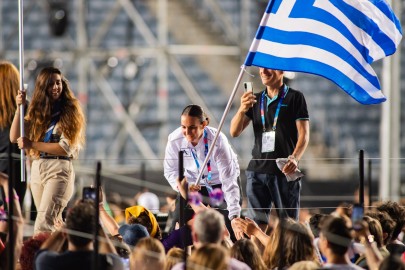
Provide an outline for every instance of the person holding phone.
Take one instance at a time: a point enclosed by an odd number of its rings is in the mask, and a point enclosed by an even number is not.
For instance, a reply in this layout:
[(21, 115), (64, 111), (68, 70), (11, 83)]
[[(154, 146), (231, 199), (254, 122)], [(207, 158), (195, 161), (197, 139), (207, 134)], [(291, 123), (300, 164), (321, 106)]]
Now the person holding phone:
[(38, 211), (34, 227), (34, 233), (53, 231), (55, 219), (61, 219), (61, 214), (73, 194), (75, 173), (72, 164), (72, 159), (77, 158), (79, 152), (85, 141), (85, 118), (79, 102), (75, 97), (67, 81), (63, 76), (60, 70), (52, 67), (48, 67), (41, 70), (36, 80), (35, 89), (24, 120), (25, 130), (25, 136), (20, 138), (20, 105), (26, 105), (26, 91), (20, 90), (16, 98), (17, 107), (10, 131), (10, 141), (17, 144), (20, 149), (26, 149), (33, 160), (31, 170), (31, 189), (35, 205)]
[[(189, 191), (197, 191), (207, 198), (214, 188), (219, 188), (223, 191), (227, 209), (221, 212), (225, 215), (228, 228), (233, 230), (237, 239), (243, 238), (243, 233), (241, 229), (236, 227), (234, 219), (240, 216), (241, 209), (240, 202), (240, 191), (238, 183), (240, 172), (237, 157), (224, 134), (220, 134), (206, 168), (201, 168), (213, 139), (217, 131), (216, 129), (209, 126), (209, 119), (202, 108), (200, 106), (192, 104), (185, 107), (181, 115), (181, 126), (174, 131), (169, 135), (165, 153), (164, 166), (164, 176), (175, 191), (179, 191), (177, 186), (178, 170), (178, 154), (181, 149), (184, 154), (184, 174), (189, 186)], [(199, 186), (195, 184), (200, 170), (205, 170)], [(176, 203), (177, 214), (180, 203)]]
[[(268, 223), (269, 215), (273, 202), (280, 218), (289, 216), (294, 219), (298, 219), (300, 191), (301, 187), (300, 177), (293, 181), (288, 181), (286, 176), (295, 173), (298, 168), (298, 163), (305, 151), (309, 141), (309, 117), (306, 102), (302, 93), (289, 87), (283, 82), (284, 71), (260, 68), (260, 76), (263, 84), (266, 88), (262, 91), (257, 93), (247, 91), (242, 95), (240, 107), (231, 122), (230, 133), (232, 137), (238, 137), (252, 121), (255, 140), (252, 152), (253, 157), (248, 166), (246, 172), (247, 179), (248, 215), (264, 229)], [(275, 162), (277, 158), (288, 158), (287, 162), (281, 171)]]

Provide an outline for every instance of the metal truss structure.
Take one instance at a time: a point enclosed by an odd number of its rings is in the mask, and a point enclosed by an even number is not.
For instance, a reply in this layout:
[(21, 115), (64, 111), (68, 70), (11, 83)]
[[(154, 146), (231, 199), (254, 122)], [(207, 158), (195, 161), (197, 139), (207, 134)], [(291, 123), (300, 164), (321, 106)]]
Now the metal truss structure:
[[(85, 158), (94, 158), (110, 160), (118, 160), (129, 139), (136, 146), (138, 153), (134, 155), (147, 162), (148, 166), (153, 169), (161, 169), (165, 146), (169, 132), (169, 115), (170, 105), (168, 101), (170, 73), (175, 78), (187, 98), (193, 103), (199, 104), (206, 109), (209, 115), (219, 115), (211, 111), (207, 99), (202, 97), (197, 86), (192, 80), (179, 60), (178, 56), (227, 57), (234, 57), (236, 66), (241, 64), (237, 61), (246, 51), (249, 43), (246, 39), (250, 18), (251, 0), (238, 0), (240, 6), (239, 25), (233, 24), (229, 14), (223, 11), (218, 0), (208, 0), (204, 3), (223, 27), (223, 40), (229, 41), (218, 44), (181, 44), (170, 42), (170, 33), (174, 30), (170, 24), (170, 9), (185, 5), (187, 1), (178, 0), (174, 1), (163, 0), (143, 1), (120, 0), (114, 1), (97, 1), (104, 11), (98, 25), (89, 25), (89, 14), (93, 5), (90, 1), (26, 1), (24, 8), (24, 24), (30, 24), (30, 16), (48, 16), (54, 2), (65, 2), (68, 11), (71, 16), (69, 21), (71, 28), (69, 32), (58, 39), (64, 45), (57, 48), (35, 48), (30, 44), (25, 48), (24, 56), (27, 61), (25, 69), (29, 80), (33, 81), (34, 73), (30, 68), (31, 60), (53, 63), (58, 59), (63, 59), (65, 72), (75, 79), (68, 78), (76, 84), (77, 94), (85, 111), (89, 110), (90, 89), (95, 88), (104, 98), (112, 115), (117, 123), (116, 135), (104, 149), (98, 149), (96, 157), (84, 154)], [(125, 103), (110, 81), (106, 59), (112, 58), (124, 59), (135, 59), (139, 57), (150, 59), (150, 63), (136, 80), (138, 89)], [(118, 17), (124, 14), (143, 42), (128, 42), (124, 45), (106, 47), (103, 42), (111, 38), (112, 28)], [(155, 127), (159, 138), (155, 141), (150, 141), (143, 133), (142, 127), (137, 123), (140, 114), (148, 104), (144, 102), (151, 93), (157, 97), (155, 107), (156, 123), (149, 123)], [(18, 38), (16, 37), (18, 22), (13, 22), (13, 30), (3, 35), (0, 41), (0, 52), (2, 57), (17, 63), (18, 51), (11, 41)], [(146, 22), (138, 3), (155, 13), (156, 25), (154, 29)], [(213, 126), (217, 125), (216, 116), (210, 119)], [(6, 0), (1, 7), (10, 5), (12, 1)], [(42, 41), (51, 43), (54, 38), (50, 35), (48, 40)], [(218, 88), (226, 94), (227, 89)], [(7, 19), (2, 11), (4, 21)], [(153, 91), (145, 90), (155, 88)], [(89, 141), (93, 138), (88, 136)], [(124, 34), (121, 38), (126, 38)]]

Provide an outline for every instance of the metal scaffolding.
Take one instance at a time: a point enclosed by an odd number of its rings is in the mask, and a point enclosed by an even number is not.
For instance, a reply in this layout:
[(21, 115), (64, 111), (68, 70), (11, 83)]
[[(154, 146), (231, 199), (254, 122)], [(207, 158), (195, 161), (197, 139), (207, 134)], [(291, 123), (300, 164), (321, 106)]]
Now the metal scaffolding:
[[(170, 43), (169, 35), (173, 30), (169, 24), (169, 5), (184, 5), (185, 1), (170, 1), (166, 0), (142, 1), (155, 15), (157, 23), (155, 33), (145, 20), (136, 4), (138, 1), (125, 0), (109, 1), (99, 1), (100, 5), (110, 3), (106, 6), (103, 19), (95, 28), (94, 24), (90, 34), (89, 15), (90, 1), (76, 0), (70, 3), (68, 12), (73, 15), (68, 23), (76, 25), (74, 30), (60, 38), (63, 42), (65, 47), (58, 49), (27, 48), (24, 53), (26, 59), (33, 59), (53, 62), (56, 59), (62, 59), (70, 63), (70, 66), (65, 65), (64, 70), (69, 69), (68, 73), (77, 74), (77, 95), (83, 106), (84, 111), (88, 112), (89, 89), (94, 85), (108, 103), (111, 111), (119, 125), (114, 141), (109, 142), (112, 147), (105, 148), (102, 158), (114, 160), (119, 158), (120, 153), (126, 146), (128, 137), (139, 151), (139, 158), (144, 160), (153, 169), (161, 169), (165, 146), (169, 132), (168, 121), (168, 113), (170, 105), (168, 101), (169, 73), (171, 72), (185, 94), (191, 101), (204, 107), (209, 115), (213, 115), (210, 108), (181, 64), (177, 56), (185, 55), (192, 56), (229, 56), (239, 59), (241, 54), (246, 52), (249, 41), (246, 40), (250, 17), (251, 1), (245, 0), (240, 0), (240, 25), (233, 24), (229, 14), (223, 11), (217, 0), (208, 0), (204, 3), (209, 7), (214, 16), (219, 19), (225, 30), (225, 38), (230, 43), (200, 45), (198, 41), (193, 44)], [(138, 116), (145, 107), (143, 101), (148, 93), (144, 91), (138, 91), (128, 104), (124, 105), (104, 71), (105, 67), (99, 63), (107, 58), (118, 54), (123, 58), (140, 57), (152, 59), (151, 63), (140, 78), (138, 84), (140, 89), (155, 86), (157, 99), (156, 126), (158, 137), (158, 146), (151, 147), (152, 142), (146, 137), (137, 123)], [(108, 39), (113, 25), (123, 11), (143, 39), (143, 45), (132, 44), (129, 42), (128, 46), (102, 47), (103, 40)], [(27, 17), (24, 21), (29, 22), (29, 16), (38, 16), (38, 8), (42, 9), (43, 15), (48, 15), (50, 7), (47, 0), (29, 2), (24, 8)], [(14, 36), (11, 32), (8, 36), (2, 35), (0, 42), (0, 52), (4, 58), (17, 59), (18, 51), (12, 48), (10, 40), (14, 40)], [(34, 74), (26, 62), (27, 74)], [(211, 125), (217, 126), (216, 118), (212, 118)], [(0, 16), (1, 26), (5, 25), (4, 18)], [(2, 2), (3, 6), (11, 4)], [(241, 65), (236, 60), (235, 65)], [(227, 89), (220, 89), (226, 93)]]

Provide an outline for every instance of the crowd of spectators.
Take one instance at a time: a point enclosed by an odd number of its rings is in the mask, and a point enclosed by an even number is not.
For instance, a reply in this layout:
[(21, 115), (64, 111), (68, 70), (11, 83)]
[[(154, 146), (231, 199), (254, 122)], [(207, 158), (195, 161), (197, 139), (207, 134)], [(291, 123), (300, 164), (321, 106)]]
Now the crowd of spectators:
[[(350, 215), (351, 204), (344, 205), (345, 211), (335, 211), (330, 214), (310, 214), (306, 220), (297, 221), (289, 218), (271, 222), (270, 230), (262, 231), (260, 226), (250, 219), (242, 217), (238, 219), (238, 225), (243, 230), (245, 237), (232, 243), (223, 216), (217, 211), (201, 204), (193, 205), (195, 217), (182, 227), (179, 227), (168, 235), (162, 233), (165, 229), (160, 227), (153, 213), (143, 206), (138, 205), (127, 207), (123, 212), (125, 221), (118, 223), (106, 209), (107, 202), (101, 191), (101, 198), (104, 203), (99, 204), (100, 218), (98, 229), (96, 226), (94, 201), (78, 200), (67, 212), (65, 223), (55, 232), (37, 234), (23, 240), (22, 232), (24, 225), (18, 200), (14, 200), (14, 236), (11, 240), (7, 234), (7, 220), (0, 221), (1, 236), (0, 241), (0, 269), (10, 269), (7, 254), (12, 246), (14, 250), (14, 269), (59, 269), (93, 269), (95, 261), (98, 269), (164, 270), (199, 269), (239, 269), (243, 270), (288, 269), (405, 269), (405, 247), (402, 238), (405, 216), (405, 208), (396, 202), (387, 201), (365, 208), (363, 219), (354, 230)], [(7, 175), (1, 174), (0, 185), (7, 189)], [(95, 232), (98, 232), (98, 253), (96, 258), (94, 238)]]

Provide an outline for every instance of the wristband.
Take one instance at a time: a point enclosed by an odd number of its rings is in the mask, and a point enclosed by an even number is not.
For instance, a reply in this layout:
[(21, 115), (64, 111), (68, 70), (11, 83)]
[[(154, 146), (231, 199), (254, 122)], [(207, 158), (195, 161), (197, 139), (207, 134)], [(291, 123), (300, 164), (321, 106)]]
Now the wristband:
[(370, 244), (374, 243), (374, 235), (368, 235), (366, 239), (366, 237), (361, 237), (360, 240), (361, 244), (366, 245), (372, 245)]

